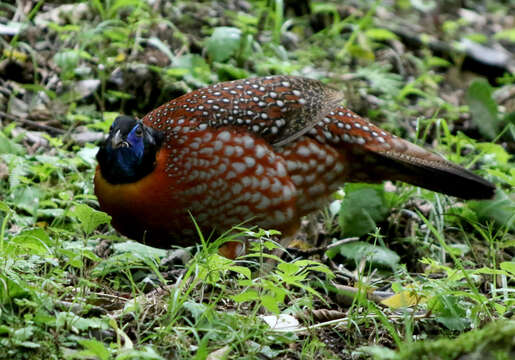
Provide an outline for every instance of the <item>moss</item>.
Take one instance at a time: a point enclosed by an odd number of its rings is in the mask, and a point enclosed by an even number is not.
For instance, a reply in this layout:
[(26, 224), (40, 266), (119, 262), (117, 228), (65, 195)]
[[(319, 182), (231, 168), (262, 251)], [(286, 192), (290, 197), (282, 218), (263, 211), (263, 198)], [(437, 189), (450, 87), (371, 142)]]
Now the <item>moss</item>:
[(488, 324), (483, 328), (465, 333), (454, 339), (443, 338), (432, 341), (422, 341), (413, 343), (408, 345), (399, 352), (397, 359), (439, 359), (443, 360), (452, 359), (503, 359), (514, 358), (515, 354), (515, 321), (499, 321)]

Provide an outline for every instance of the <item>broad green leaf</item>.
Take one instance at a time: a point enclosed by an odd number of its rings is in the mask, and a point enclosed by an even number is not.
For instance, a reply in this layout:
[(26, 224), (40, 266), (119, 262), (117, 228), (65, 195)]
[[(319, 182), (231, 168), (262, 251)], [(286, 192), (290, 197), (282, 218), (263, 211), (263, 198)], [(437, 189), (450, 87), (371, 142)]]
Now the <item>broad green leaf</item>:
[(167, 251), (164, 249), (155, 248), (150, 246), (145, 245), (141, 243), (133, 241), (122, 242), (113, 244), (113, 248), (116, 253), (125, 253), (138, 254), (138, 257), (142, 258), (146, 257), (147, 258), (162, 258), (167, 255)]
[(362, 236), (375, 230), (377, 222), (384, 220), (389, 210), (386, 204), (383, 187), (379, 186), (365, 186), (358, 184), (350, 184), (345, 187), (346, 195), (342, 202), (339, 214), (339, 223), (345, 236)]
[(26, 211), (31, 215), (35, 215), (39, 207), (40, 199), (44, 196), (43, 192), (39, 187), (31, 186), (24, 187), (19, 187), (14, 190), (11, 194), (11, 198), (16, 207), (22, 209)]
[(433, 298), (432, 300), (436, 302), (434, 307), (430, 305), (429, 308), (433, 308), (433, 310), (437, 316), (436, 320), (451, 330), (462, 331), (469, 325), (470, 319), (467, 318), (465, 309), (460, 305), (458, 301), (458, 297), (451, 295), (440, 295)]
[(474, 80), (466, 91), (466, 101), (467, 101), (472, 119), (475, 124), (479, 129), (482, 135), (490, 139), (492, 139), (496, 137), (499, 131), (501, 125), (498, 115), (498, 109), (496, 104), (492, 97), (493, 89), (486, 80)]
[(380, 40), (378, 41), (385, 40), (391, 40), (399, 38), (392, 32), (386, 29), (378, 28), (372, 28), (365, 31), (365, 35), (370, 38), (374, 40)]
[(236, 272), (243, 275), (244, 276), (248, 279), (251, 279), (251, 272), (249, 268), (242, 266), (229, 266), (228, 269), (232, 271)]
[(96, 155), (98, 151), (98, 147), (85, 147), (83, 148), (77, 152), (77, 156), (84, 161), (84, 162), (93, 167), (96, 163)]
[(11, 210), (8, 205), (5, 202), (1, 201), (0, 202), (0, 211), (3, 212), (9, 213)]
[(52, 247), (52, 242), (49, 237), (47, 233), (42, 229), (29, 229), (31, 230), (26, 230), (17, 235), (10, 240), (9, 244), (25, 250), (24, 253), (29, 254), (42, 255), (46, 255), (52, 252), (51, 245)]
[(515, 43), (515, 28), (509, 28), (511, 29), (507, 29), (497, 32), (494, 36), (495, 38), (501, 40), (507, 40), (511, 42)]
[(237, 302), (244, 302), (257, 300), (259, 299), (259, 295), (257, 291), (255, 290), (249, 289), (239, 294), (232, 296), (232, 299)]
[(515, 201), (502, 190), (498, 189), (497, 192), (496, 198), (492, 200), (476, 201), (469, 201), (468, 206), (473, 210), (474, 210), (481, 219), (494, 219), (499, 225), (504, 226), (514, 231), (515, 227)]
[(433, 67), (448, 67), (452, 65), (448, 60), (439, 57), (433, 56), (427, 59), (428, 66)]
[(173, 61), (174, 56), (169, 46), (166, 44), (160, 39), (156, 37), (150, 37), (147, 42), (151, 45), (155, 47), (166, 55), (171, 60), (169, 61)]
[(467, 34), (464, 38), (468, 39), (474, 42), (481, 44), (485, 44), (488, 42), (488, 38), (485, 34), (479, 33), (470, 33), (472, 34)]
[(237, 67), (229, 63), (218, 63), (214, 66), (221, 81), (226, 81), (234, 79), (239, 79), (246, 78), (250, 76), (249, 72), (243, 69)]
[(206, 42), (206, 48), (209, 55), (213, 60), (218, 62), (222, 62), (230, 58), (235, 54), (236, 54), (240, 47), (241, 37), (241, 32), (238, 28), (230, 27), (217, 27), (213, 32), (210, 38)]
[(185, 80), (197, 87), (203, 87), (207, 85), (212, 79), (212, 74), (210, 66), (206, 62), (200, 55), (194, 54), (187, 54), (179, 57), (175, 57), (173, 61), (172, 66), (175, 70), (169, 70), (172, 71), (177, 71), (177, 69), (182, 69), (178, 72), (182, 72)]
[(111, 18), (117, 16), (121, 9), (125, 7), (139, 7), (146, 6), (146, 2), (142, 0), (117, 0), (113, 2), (109, 2), (110, 5), (108, 9), (108, 16)]
[(275, 296), (269, 295), (265, 295), (261, 297), (261, 299), (262, 305), (268, 310), (273, 313), (279, 313), (279, 305), (278, 301)]
[(486, 159), (493, 158), (497, 163), (502, 165), (507, 164), (511, 157), (504, 147), (498, 144), (486, 142), (481, 142), (474, 145), (478, 150), (485, 154), (482, 156)]
[(97, 329), (107, 330), (109, 327), (106, 320), (98, 318), (87, 318), (81, 317), (71, 312), (59, 312), (56, 316), (56, 325), (60, 327), (70, 326), (78, 330), (82, 330)]
[(207, 306), (204, 304), (191, 301), (186, 301), (183, 305), (184, 308), (190, 312), (193, 317), (196, 321), (208, 310)]
[(282, 276), (287, 275), (293, 275), (299, 271), (300, 270), (300, 266), (298, 264), (294, 263), (293, 263), (284, 262), (277, 265), (277, 269), (283, 272)]
[(21, 145), (17, 144), (7, 137), (4, 133), (0, 132), (0, 154), (22, 154), (23, 152), (23, 148)]
[(401, 75), (390, 72), (388, 67), (384, 66), (381, 66), (377, 64), (374, 64), (366, 67), (361, 67), (356, 73), (356, 75), (365, 79), (370, 82), (371, 87), (375, 90), (380, 92), (390, 97), (395, 97), (403, 86), (404, 82)]
[(515, 277), (515, 262), (503, 262), (500, 264), (500, 268), (508, 272), (514, 277)]
[(84, 204), (75, 205), (70, 214), (70, 215), (78, 220), (80, 224), (83, 231), (88, 235), (89, 235), (99, 226), (110, 222), (111, 217), (105, 213), (94, 209)]
[(339, 247), (340, 254), (345, 257), (353, 260), (357, 263), (359, 263), (361, 259), (366, 258), (368, 263), (388, 267), (395, 269), (399, 262), (400, 258), (395, 252), (387, 248), (360, 241), (354, 242), (344, 244)]
[(110, 353), (105, 344), (101, 342), (94, 339), (82, 339), (77, 342), (84, 347), (86, 351), (80, 352), (84, 355), (91, 355), (101, 360), (108, 360), (110, 357)]
[(141, 360), (166, 360), (162, 356), (157, 353), (154, 349), (147, 345), (148, 346), (141, 347), (140, 350), (133, 349), (129, 349), (125, 350), (120, 355), (116, 356), (116, 360), (136, 360), (134, 359)]
[(9, 302), (13, 299), (18, 298), (29, 296), (29, 290), (28, 292), (29, 285), (25, 283), (20, 279), (12, 278), (0, 273), (0, 303), (5, 304)]

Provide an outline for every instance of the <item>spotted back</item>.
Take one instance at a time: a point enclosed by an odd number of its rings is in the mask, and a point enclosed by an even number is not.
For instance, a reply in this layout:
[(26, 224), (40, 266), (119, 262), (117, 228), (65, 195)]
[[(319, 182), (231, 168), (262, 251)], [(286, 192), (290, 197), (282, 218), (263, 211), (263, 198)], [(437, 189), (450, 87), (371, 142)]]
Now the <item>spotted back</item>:
[(269, 77), (245, 79), (222, 83), (194, 91), (167, 103), (145, 116), (144, 120), (146, 124), (173, 134), (197, 129), (216, 128), (227, 126), (237, 127), (253, 133), (263, 138), (269, 143), (275, 146), (281, 146), (293, 141), (308, 131), (343, 100), (343, 95), (336, 90), (325, 85), (317, 80), (299, 77), (287, 76), (269, 76)]

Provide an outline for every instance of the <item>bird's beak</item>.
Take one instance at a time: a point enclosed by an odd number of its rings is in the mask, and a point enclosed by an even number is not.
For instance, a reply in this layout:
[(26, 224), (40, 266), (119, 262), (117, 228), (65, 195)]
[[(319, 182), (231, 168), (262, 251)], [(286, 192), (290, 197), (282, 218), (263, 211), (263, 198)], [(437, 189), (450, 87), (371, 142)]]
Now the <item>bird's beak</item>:
[(123, 138), (121, 134), (121, 131), (118, 129), (115, 133), (111, 139), (111, 144), (113, 149), (116, 149), (120, 147), (128, 147), (129, 145), (129, 143), (123, 140)]

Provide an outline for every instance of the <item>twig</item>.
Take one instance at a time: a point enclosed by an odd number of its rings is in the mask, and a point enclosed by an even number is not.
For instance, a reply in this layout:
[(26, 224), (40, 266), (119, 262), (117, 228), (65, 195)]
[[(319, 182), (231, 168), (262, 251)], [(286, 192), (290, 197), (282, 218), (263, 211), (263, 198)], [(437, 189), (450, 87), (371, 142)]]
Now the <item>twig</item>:
[(27, 119), (23, 119), (13, 115), (5, 113), (1, 111), (0, 112), (0, 117), (27, 125), (37, 129), (46, 131), (50, 133), (61, 134), (66, 134), (66, 131), (62, 129), (57, 128), (47, 125), (41, 124), (36, 121), (31, 120)]
[(301, 256), (307, 257), (318, 254), (322, 254), (328, 250), (339, 246), (346, 243), (356, 241), (360, 239), (357, 237), (352, 237), (350, 238), (342, 239), (328, 245), (309, 249), (305, 250), (303, 250), (295, 248), (287, 248), (288, 252), (292, 252)]

